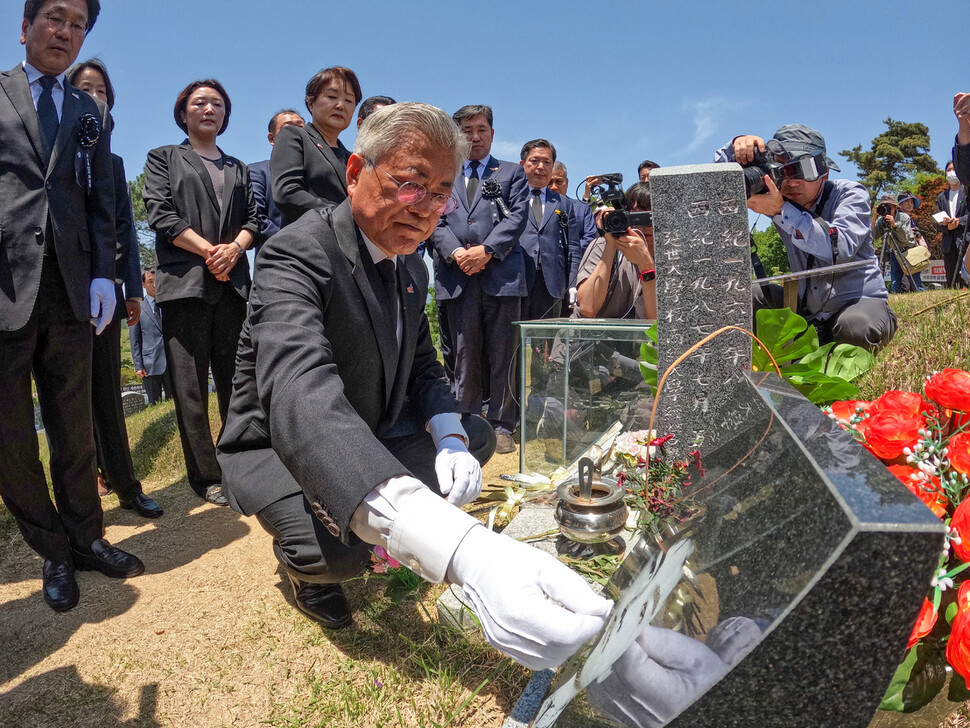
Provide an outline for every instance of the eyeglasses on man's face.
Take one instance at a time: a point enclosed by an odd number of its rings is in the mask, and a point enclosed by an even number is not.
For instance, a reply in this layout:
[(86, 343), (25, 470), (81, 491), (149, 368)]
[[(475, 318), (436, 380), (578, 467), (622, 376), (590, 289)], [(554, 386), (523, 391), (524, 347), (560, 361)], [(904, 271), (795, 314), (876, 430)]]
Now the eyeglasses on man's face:
[(58, 12), (53, 11), (42, 14), (50, 31), (55, 33), (66, 27), (70, 33), (75, 38), (83, 38), (87, 32), (87, 26), (68, 19)]
[(422, 185), (413, 181), (401, 182), (385, 170), (377, 165), (373, 161), (367, 160), (370, 165), (384, 173), (394, 184), (398, 185), (397, 200), (403, 204), (408, 205), (417, 205), (427, 198), (429, 202), (430, 209), (436, 214), (445, 215), (455, 210), (458, 202), (450, 195), (432, 194)]

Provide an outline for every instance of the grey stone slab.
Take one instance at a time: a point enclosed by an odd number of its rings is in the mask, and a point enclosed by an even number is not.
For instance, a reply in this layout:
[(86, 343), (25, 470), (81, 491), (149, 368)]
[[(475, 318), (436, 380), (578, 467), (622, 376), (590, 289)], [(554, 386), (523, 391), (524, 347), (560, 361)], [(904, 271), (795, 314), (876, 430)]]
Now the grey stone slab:
[(542, 670), (534, 673), (510, 714), (503, 723), (502, 728), (527, 728), (538, 710), (555, 675), (553, 670)]
[[(602, 634), (561, 669), (532, 726), (613, 726), (596, 700), (588, 702), (583, 691), (589, 685), (622, 686), (621, 699), (634, 694), (649, 705), (658, 699), (655, 685), (638, 673), (624, 673), (620, 682), (612, 672), (626, 669), (615, 660), (647, 624), (672, 629), (712, 646), (714, 630), (738, 616), (755, 628), (710, 689), (683, 702), (666, 719), (671, 726), (868, 726), (900, 658), (935, 567), (943, 538), (943, 524), (852, 437), (775, 374), (748, 374), (734, 386), (724, 407), (751, 409), (730, 440), (706, 454), (688, 495), (697, 511), (657, 546), (645, 541), (627, 556), (609, 587), (618, 604)], [(655, 725), (634, 707), (633, 716), (619, 725)]]
[[(728, 324), (751, 330), (750, 247), (743, 179), (740, 166), (732, 163), (659, 168), (652, 173), (650, 181), (655, 231), (658, 311), (658, 371), (660, 375), (692, 345)], [(678, 365), (666, 381), (660, 395), (658, 410), (659, 429), (676, 437), (669, 446), (673, 454), (683, 457), (698, 442), (708, 451), (732, 434), (740, 422), (740, 413), (724, 408), (729, 387), (751, 364), (751, 340), (742, 332), (730, 331), (715, 338)]]
[(124, 416), (127, 417), (144, 410), (147, 406), (147, 399), (144, 393), (128, 391), (121, 394)]

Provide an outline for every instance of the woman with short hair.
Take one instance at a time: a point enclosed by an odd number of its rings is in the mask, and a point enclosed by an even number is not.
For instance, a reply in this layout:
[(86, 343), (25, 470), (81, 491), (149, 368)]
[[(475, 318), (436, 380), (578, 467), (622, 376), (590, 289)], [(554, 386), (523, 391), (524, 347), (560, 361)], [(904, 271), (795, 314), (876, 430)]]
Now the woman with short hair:
[(288, 127), (281, 129), (275, 140), (271, 160), (271, 170), (273, 198), (283, 217), (284, 225), (291, 223), (310, 210), (336, 206), (347, 197), (346, 177), (345, 172), (350, 153), (339, 139), (339, 135), (350, 125), (355, 109), (363, 97), (359, 81), (352, 70), (338, 66), (321, 70), (310, 79), (306, 86), (305, 103), (312, 120), (302, 128)]
[(149, 152), (143, 194), (150, 225), (156, 234), (156, 300), (162, 310), (162, 327), (168, 366), (172, 376), (176, 413), (189, 483), (198, 496), (218, 505), (228, 505), (221, 489), (221, 471), (216, 460), (208, 416), (209, 371), (211, 367), (221, 417), (224, 423), (229, 406), (237, 343), (244, 319), (251, 278), (245, 250), (253, 244), (260, 224), (246, 165), (220, 150), (215, 139), (227, 129), (232, 104), (224, 88), (217, 80), (207, 79), (190, 83), (178, 96), (174, 108), (174, 121), (188, 136), (181, 144), (160, 147)]

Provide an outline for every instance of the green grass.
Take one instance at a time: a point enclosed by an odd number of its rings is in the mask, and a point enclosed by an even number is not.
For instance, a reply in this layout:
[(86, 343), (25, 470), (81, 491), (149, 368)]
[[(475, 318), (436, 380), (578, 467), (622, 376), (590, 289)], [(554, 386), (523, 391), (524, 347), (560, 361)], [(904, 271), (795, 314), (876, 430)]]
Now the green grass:
[(887, 390), (896, 389), (921, 392), (925, 378), (928, 374), (946, 367), (970, 368), (970, 298), (957, 299), (958, 292), (950, 290), (939, 290), (920, 293), (890, 295), (890, 305), (899, 317), (899, 326), (891, 344), (879, 353), (875, 367), (858, 381), (863, 399), (873, 400)]

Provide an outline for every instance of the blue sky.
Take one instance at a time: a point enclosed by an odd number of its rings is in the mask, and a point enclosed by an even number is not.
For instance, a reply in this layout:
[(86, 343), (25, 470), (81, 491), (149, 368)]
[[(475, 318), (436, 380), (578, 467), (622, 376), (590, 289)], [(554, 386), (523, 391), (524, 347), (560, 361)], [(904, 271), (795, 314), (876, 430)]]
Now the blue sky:
[[(914, 3), (838, 2), (663, 3), (495, 2), (487, 3), (359, 2), (220, 0), (104, 0), (101, 16), (79, 57), (98, 56), (106, 63), (116, 89), (114, 151), (124, 157), (129, 179), (141, 172), (148, 149), (183, 139), (171, 115), (177, 91), (196, 78), (215, 77), (225, 85), (234, 103), (230, 126), (219, 142), (224, 151), (250, 163), (270, 156), (265, 124), (274, 111), (287, 106), (301, 109), (305, 82), (321, 67), (344, 64), (357, 71), (365, 96), (377, 94), (432, 103), (450, 112), (467, 103), (488, 103), (494, 108), (496, 135), (493, 154), (515, 160), (523, 141), (542, 136), (555, 143), (574, 187), (586, 174), (619, 171), (631, 182), (643, 157), (667, 165), (709, 162), (715, 148), (741, 132), (770, 136), (781, 124), (799, 122), (819, 128), (845, 177), (855, 178), (855, 169), (836, 152), (869, 140), (882, 131), (885, 117), (928, 124), (935, 158), (948, 159), (956, 126), (952, 111), (953, 92), (970, 90), (969, 74), (956, 72), (965, 65), (965, 22), (952, 4), (921, 11)], [(6, 0), (0, 10), (0, 26), (9, 29), (0, 51), (4, 69), (24, 59), (18, 40), (22, 13), (20, 0)], [(351, 147), (354, 124), (341, 138)]]

